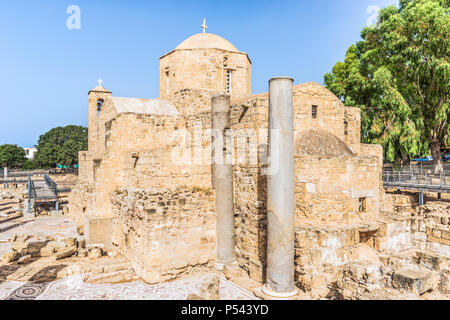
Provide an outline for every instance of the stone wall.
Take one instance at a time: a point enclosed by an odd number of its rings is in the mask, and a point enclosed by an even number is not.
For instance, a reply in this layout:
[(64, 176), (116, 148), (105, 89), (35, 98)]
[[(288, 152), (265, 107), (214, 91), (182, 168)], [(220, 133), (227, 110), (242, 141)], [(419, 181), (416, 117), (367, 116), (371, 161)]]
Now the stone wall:
[(321, 223), (311, 220), (296, 223), (296, 279), (300, 288), (309, 293), (315, 298), (327, 297), (353, 299), (375, 298), (388, 299), (388, 295), (379, 295), (390, 290), (398, 290), (396, 294), (403, 292), (410, 292), (415, 298), (431, 290), (436, 293), (449, 295), (450, 287), (448, 279), (450, 258), (449, 227), (450, 206), (445, 202), (431, 201), (420, 208), (417, 204), (417, 194), (405, 194), (388, 192), (386, 198), (392, 202), (393, 212), (383, 212), (377, 219), (343, 224), (339, 222)]
[[(131, 113), (117, 114), (107, 102), (95, 122), (96, 145), (93, 152), (80, 153), (80, 182), (71, 195), (71, 213), (78, 222), (84, 217), (112, 220), (111, 242), (114, 248), (128, 258), (137, 274), (152, 283), (172, 279), (196, 266), (210, 266), (215, 258), (215, 220), (214, 193), (211, 188), (210, 145), (211, 137), (204, 131), (211, 128), (210, 98), (220, 90), (208, 84), (205, 89), (179, 88), (173, 87), (166, 98), (180, 110), (181, 114), (177, 116), (148, 115)], [(296, 139), (306, 132), (316, 135), (315, 145), (306, 145), (306, 150), (312, 150), (312, 155), (296, 151), (295, 164), (295, 175), (297, 246), (297, 279), (310, 287), (319, 280), (327, 288), (336, 280), (337, 274), (355, 253), (355, 246), (364, 246), (374, 250), (375, 242), (372, 227), (357, 225), (377, 218), (380, 204), (381, 178), (381, 147), (360, 145), (360, 109), (346, 107), (329, 91), (315, 82), (294, 86), (294, 106)], [(233, 149), (236, 244), (236, 255), (239, 265), (248, 272), (253, 279), (264, 282), (266, 259), (266, 220), (267, 178), (262, 171), (267, 161), (268, 93), (242, 98), (232, 93), (231, 128)], [(305, 252), (305, 242), (299, 242), (304, 232), (315, 233), (323, 224), (325, 229), (318, 234), (326, 234)], [(315, 267), (318, 278), (305, 279), (304, 274), (308, 274)], [(342, 223), (340, 228), (331, 230), (325, 225), (330, 222)], [(326, 275), (330, 264), (341, 268)], [(168, 61), (180, 53), (175, 52), (161, 60)], [(177, 135), (189, 133), (189, 140)], [(318, 109), (314, 118), (312, 111), (313, 105)]]
[(92, 184), (82, 180), (79, 180), (70, 193), (68, 198), (69, 206), (68, 214), (70, 218), (72, 218), (77, 225), (78, 226), (82, 226), (84, 223), (84, 218), (87, 212), (88, 208), (93, 206), (94, 204), (93, 200), (94, 196), (94, 192)]
[[(95, 154), (80, 153), (80, 178), (77, 186), (70, 195), (70, 214), (77, 222), (91, 228), (89, 232), (102, 242), (111, 243), (114, 249), (128, 258), (137, 274), (147, 281), (152, 283), (175, 278), (180, 273), (189, 272), (190, 268), (196, 266), (209, 266), (215, 256), (215, 219), (214, 194), (211, 189), (211, 169), (208, 161), (198, 161), (190, 155), (196, 146), (206, 149), (201, 154), (208, 158), (210, 153), (208, 137), (203, 136), (201, 130), (210, 126), (210, 113), (194, 113), (184, 117), (138, 114), (129, 113), (117, 114), (110, 112), (106, 103), (103, 116), (99, 114)], [(186, 132), (196, 141), (194, 145), (190, 145), (190, 141), (183, 141)], [(111, 228), (112, 234), (102, 233), (102, 223), (105, 230)], [(195, 140), (195, 133), (200, 128), (200, 139)], [(187, 155), (189, 159), (178, 158), (179, 154)]]
[(380, 190), (379, 179), (381, 169), (377, 157), (363, 156), (328, 157), (303, 156), (296, 157), (294, 162), (296, 202), (296, 219), (301, 220), (332, 221), (371, 220), (376, 219), (379, 211)]
[(219, 92), (215, 90), (195, 89), (181, 89), (183, 90), (176, 91), (166, 98), (170, 101), (175, 105), (181, 114), (186, 115), (192, 115), (206, 110), (210, 110), (211, 101), (213, 96)]
[[(296, 228), (304, 228), (306, 222), (317, 226), (331, 222), (344, 223), (353, 223), (348, 236), (346, 231), (340, 234), (336, 230), (328, 235), (337, 239), (341, 236), (353, 240), (335, 240), (325, 241), (324, 246), (330, 245), (324, 261), (317, 264), (318, 269), (329, 263), (327, 256), (342, 257), (341, 266), (348, 260), (343, 258), (344, 246), (348, 251), (353, 246), (359, 244), (359, 229), (365, 230), (366, 226), (355, 225), (355, 223), (373, 222), (378, 216), (382, 186), (381, 181), (382, 147), (360, 145), (360, 114), (358, 108), (345, 107), (333, 94), (315, 82), (294, 86), (294, 121), (296, 144), (294, 167), (295, 178)], [(266, 218), (267, 178), (262, 172), (263, 164), (267, 162), (268, 93), (264, 93), (234, 102), (231, 110), (232, 120), (232, 129), (237, 131), (242, 137), (248, 130), (254, 134), (245, 136), (248, 144), (239, 144), (235, 142), (235, 155), (234, 172), (237, 245), (236, 253), (240, 266), (247, 271), (253, 279), (264, 282), (266, 259), (267, 236), (266, 234), (267, 222)], [(297, 145), (305, 132), (319, 129), (317, 141), (307, 141), (306, 149), (313, 154), (303, 154)], [(314, 249), (308, 248), (301, 259), (314, 255)], [(330, 284), (336, 275), (326, 277), (325, 285)], [(316, 119), (312, 114), (312, 106), (317, 106)], [(304, 261), (296, 260), (297, 268), (304, 265)], [(250, 144), (257, 152), (251, 152)], [(238, 156), (244, 161), (237, 161)], [(334, 252), (341, 247), (341, 252)], [(310, 262), (312, 269), (315, 262)], [(321, 248), (318, 243), (315, 248)], [(367, 241), (363, 238), (363, 245)]]
[(231, 82), (232, 96), (236, 98), (242, 98), (251, 94), (251, 63), (246, 53), (238, 52), (233, 52), (217, 49), (205, 49), (183, 50), (176, 49), (160, 58), (160, 97), (166, 99), (171, 95), (176, 92), (183, 89), (206, 89), (224, 93), (226, 84), (226, 71), (231, 69), (232, 75)]
[(119, 252), (126, 256), (131, 263), (135, 272), (149, 283), (156, 283), (176, 278), (179, 274), (189, 272), (190, 268), (198, 266), (211, 266), (215, 259), (215, 246), (216, 242), (214, 193), (210, 188), (184, 187), (180, 186), (172, 190), (167, 189), (137, 190), (122, 188), (115, 191), (112, 198), (114, 215), (117, 217), (115, 221), (113, 243)]

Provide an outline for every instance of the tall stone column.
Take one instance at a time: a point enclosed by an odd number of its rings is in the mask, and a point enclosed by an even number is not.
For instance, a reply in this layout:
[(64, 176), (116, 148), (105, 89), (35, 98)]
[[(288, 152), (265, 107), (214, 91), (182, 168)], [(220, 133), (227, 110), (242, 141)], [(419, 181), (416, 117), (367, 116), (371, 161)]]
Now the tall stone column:
[(225, 134), (226, 129), (230, 129), (230, 95), (217, 95), (212, 98), (212, 123), (213, 135), (211, 147), (212, 169), (212, 180), (216, 195), (216, 221), (217, 243), (217, 263), (216, 267), (221, 270), (225, 264), (229, 264), (234, 261), (235, 243), (234, 207), (233, 184), (233, 171), (230, 154), (231, 154), (231, 145), (227, 145), (227, 140)]
[(266, 294), (275, 297), (286, 298), (296, 295), (297, 291), (294, 282), (294, 176), (294, 162), (293, 158), (294, 146), (293, 121), (293, 79), (286, 77), (276, 77), (269, 80), (269, 155), (271, 159), (278, 158), (278, 169), (270, 173), (267, 178), (267, 230), (268, 234), (266, 283), (261, 290)]

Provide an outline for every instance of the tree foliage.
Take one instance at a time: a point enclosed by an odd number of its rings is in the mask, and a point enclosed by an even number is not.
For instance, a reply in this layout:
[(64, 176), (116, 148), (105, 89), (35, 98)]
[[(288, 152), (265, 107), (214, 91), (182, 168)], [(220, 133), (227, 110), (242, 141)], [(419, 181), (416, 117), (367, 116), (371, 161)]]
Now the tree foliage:
[(87, 127), (70, 125), (65, 127), (57, 127), (40, 136), (37, 146), (37, 150), (34, 161), (41, 167), (54, 167), (58, 164), (71, 165), (78, 163), (78, 151), (87, 150), (88, 144), (88, 138)]
[(20, 168), (24, 164), (26, 160), (25, 153), (24, 149), (16, 145), (4, 144), (5, 145), (0, 145), (0, 167), (16, 168)]
[(440, 150), (449, 139), (450, 130), (448, 123), (449, 118), (450, 66), (449, 62), (450, 32), (450, 0), (400, 0), (399, 6), (390, 6), (380, 10), (378, 24), (363, 29), (361, 33), (362, 40), (349, 48), (344, 62), (338, 62), (330, 73), (325, 74), (324, 78), (326, 87), (336, 94), (347, 105), (360, 107), (362, 116), (362, 140), (367, 143), (375, 143), (383, 145), (385, 158), (390, 161), (404, 162), (414, 157), (431, 153), (435, 160), (436, 172), (442, 169)]

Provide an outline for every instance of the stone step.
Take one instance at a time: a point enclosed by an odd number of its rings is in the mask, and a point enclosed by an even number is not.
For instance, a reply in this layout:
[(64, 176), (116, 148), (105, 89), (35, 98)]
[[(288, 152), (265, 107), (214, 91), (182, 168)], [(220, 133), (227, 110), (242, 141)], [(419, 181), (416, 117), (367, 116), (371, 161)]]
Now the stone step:
[(450, 257), (443, 255), (438, 254), (430, 251), (417, 251), (416, 256), (415, 254), (414, 262), (420, 266), (423, 267), (434, 270), (441, 271), (446, 269), (450, 269)]
[(423, 294), (434, 289), (434, 281), (432, 272), (424, 268), (413, 266), (406, 266), (400, 269), (394, 271), (392, 278), (392, 283), (394, 288), (404, 291), (413, 293), (419, 295)]
[[(11, 213), (6, 216), (0, 215), (0, 222), (4, 223), (18, 219), (22, 217), (22, 214), (18, 213)], [(0, 227), (0, 232), (1, 232), (3, 228)]]

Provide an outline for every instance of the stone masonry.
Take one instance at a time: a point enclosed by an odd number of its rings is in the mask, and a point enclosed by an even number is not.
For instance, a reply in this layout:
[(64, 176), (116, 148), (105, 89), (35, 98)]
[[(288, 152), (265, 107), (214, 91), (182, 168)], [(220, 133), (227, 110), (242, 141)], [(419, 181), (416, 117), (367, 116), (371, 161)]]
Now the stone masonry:
[[(267, 211), (268, 185), (265, 170), (272, 159), (268, 156), (269, 93), (251, 95), (251, 62), (247, 54), (238, 50), (226, 40), (218, 36), (206, 33), (193, 36), (160, 58), (160, 99), (118, 98), (101, 86), (92, 89), (88, 94), (89, 148), (79, 154), (79, 179), (70, 196), (69, 215), (87, 231), (86, 239), (102, 243), (126, 257), (136, 274), (149, 283), (156, 283), (173, 279), (196, 268), (212, 268), (217, 261), (216, 204), (220, 204), (212, 183), (211, 158), (211, 99), (218, 94), (228, 94), (231, 98), (229, 140), (231, 146), (234, 198), (235, 263), (257, 281), (266, 283), (268, 228)], [(315, 298), (336, 298), (361, 299), (384, 288), (414, 292), (419, 295), (438, 287), (442, 293), (448, 292), (448, 259), (450, 246), (448, 236), (448, 212), (439, 219), (426, 214), (405, 217), (394, 210), (398, 205), (391, 194), (385, 194), (381, 180), (382, 164), (382, 146), (360, 144), (360, 109), (346, 106), (331, 92), (317, 83), (310, 82), (292, 86), (294, 195), (295, 285)]]

